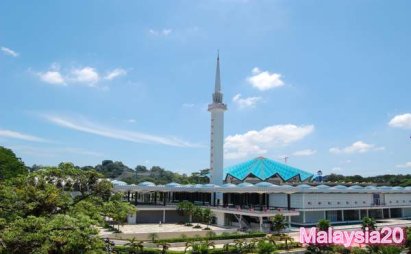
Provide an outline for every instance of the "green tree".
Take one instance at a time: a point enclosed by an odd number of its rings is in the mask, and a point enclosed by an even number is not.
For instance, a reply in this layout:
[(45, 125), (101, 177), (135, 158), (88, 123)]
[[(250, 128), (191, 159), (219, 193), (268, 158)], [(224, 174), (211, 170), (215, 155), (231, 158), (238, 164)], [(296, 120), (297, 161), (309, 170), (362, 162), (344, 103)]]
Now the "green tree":
[(318, 221), (317, 228), (320, 231), (327, 231), (330, 226), (330, 221), (328, 220), (322, 219)]
[(362, 230), (365, 231), (367, 227), (369, 231), (373, 231), (376, 230), (376, 223), (374, 219), (369, 217), (364, 217), (361, 224), (362, 226)]
[(194, 204), (188, 201), (183, 201), (177, 204), (177, 210), (180, 215), (187, 216), (189, 217), (189, 222), (187, 223), (191, 224), (192, 222), (193, 213), (195, 208)]
[(284, 215), (280, 214), (276, 214), (272, 219), (272, 225), (273, 231), (274, 231), (278, 234), (282, 233), (280, 232), (287, 228), (287, 223)]
[(20, 158), (17, 158), (14, 152), (10, 149), (0, 146), (0, 180), (5, 179), (9, 179), (20, 175), (24, 175), (28, 174), (28, 170)]

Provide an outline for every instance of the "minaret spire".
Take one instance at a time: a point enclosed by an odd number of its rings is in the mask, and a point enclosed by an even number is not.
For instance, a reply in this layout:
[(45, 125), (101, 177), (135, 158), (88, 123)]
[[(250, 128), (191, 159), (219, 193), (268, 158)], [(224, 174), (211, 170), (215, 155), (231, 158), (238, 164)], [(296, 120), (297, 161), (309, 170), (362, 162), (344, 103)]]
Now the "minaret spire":
[(215, 84), (215, 93), (216, 93), (221, 91), (221, 87), (220, 72), (219, 56), (219, 52), (218, 50), (217, 61), (216, 71)]

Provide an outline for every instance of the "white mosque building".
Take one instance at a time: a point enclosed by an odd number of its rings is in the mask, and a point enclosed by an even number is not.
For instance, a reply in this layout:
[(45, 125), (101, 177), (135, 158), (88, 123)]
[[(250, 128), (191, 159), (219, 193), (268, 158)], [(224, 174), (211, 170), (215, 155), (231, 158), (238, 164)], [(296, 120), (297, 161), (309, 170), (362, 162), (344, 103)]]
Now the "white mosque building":
[(150, 182), (144, 182), (137, 185), (128, 185), (122, 182), (114, 181), (115, 191), (123, 192), (126, 200), (135, 204), (139, 212), (128, 218), (128, 223), (157, 223), (161, 221), (165, 223), (177, 222), (185, 220), (176, 212), (176, 205), (183, 200), (187, 200), (199, 205), (210, 207), (215, 217), (215, 223), (219, 225), (233, 225), (243, 228), (253, 228), (263, 231), (268, 229), (270, 218), (279, 213), (284, 215), (288, 220), (290, 224), (304, 226), (314, 225), (321, 219), (330, 220), (332, 224), (359, 222), (363, 217), (372, 217), (376, 219), (395, 218), (411, 218), (411, 187), (403, 187), (346, 185), (326, 185), (311, 181), (314, 175), (303, 170), (262, 157), (257, 158), (224, 169), (224, 152), (223, 146), (224, 138), (224, 113), (227, 109), (221, 90), (220, 69), (220, 61), (218, 56), (217, 63), (214, 92), (212, 96), (212, 102), (207, 109), (211, 114), (210, 167), (210, 184), (183, 185), (176, 183), (171, 183), (164, 185), (156, 185)]

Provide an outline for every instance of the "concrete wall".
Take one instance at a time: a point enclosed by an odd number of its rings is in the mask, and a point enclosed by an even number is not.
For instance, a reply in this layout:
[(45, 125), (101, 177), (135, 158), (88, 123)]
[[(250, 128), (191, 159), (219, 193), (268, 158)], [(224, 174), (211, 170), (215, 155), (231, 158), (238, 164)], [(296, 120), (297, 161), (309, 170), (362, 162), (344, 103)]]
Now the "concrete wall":
[(388, 193), (386, 194), (385, 195), (385, 201), (386, 205), (394, 205), (392, 206), (399, 205), (410, 205), (411, 207), (411, 194), (393, 193)]
[(373, 203), (372, 194), (367, 194), (357, 193), (353, 194), (335, 193), (308, 193), (302, 194), (303, 193), (291, 194), (291, 208), (322, 208), (341, 207), (341, 208), (348, 207), (352, 207), (369, 206)]

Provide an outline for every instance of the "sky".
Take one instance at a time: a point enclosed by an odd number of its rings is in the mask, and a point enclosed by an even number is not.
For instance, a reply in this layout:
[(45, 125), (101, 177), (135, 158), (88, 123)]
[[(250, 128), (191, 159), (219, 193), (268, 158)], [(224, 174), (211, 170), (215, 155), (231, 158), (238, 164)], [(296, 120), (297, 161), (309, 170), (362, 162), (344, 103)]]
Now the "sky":
[(225, 114), (225, 167), (261, 156), (281, 161), (288, 156), (287, 163), (310, 172), (369, 175), (409, 173), (411, 169), (411, 105), (410, 101), (411, 31), (410, 1), (336, 1), (254, 1), (248, 0), (178, 1), (99, 1), (95, 0), (51, 1), (7, 1), (0, 1), (0, 145), (10, 148), (27, 164), (54, 165), (66, 160), (81, 166), (98, 164), (105, 159), (120, 161), (133, 168), (137, 165), (158, 166), (181, 173), (188, 173), (209, 167), (210, 114), (207, 109), (213, 91), (217, 51), (220, 51), (222, 90), (228, 109)]

